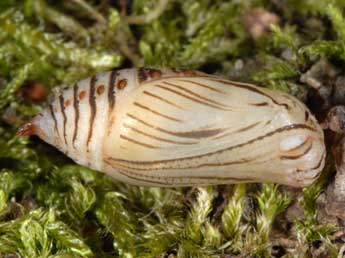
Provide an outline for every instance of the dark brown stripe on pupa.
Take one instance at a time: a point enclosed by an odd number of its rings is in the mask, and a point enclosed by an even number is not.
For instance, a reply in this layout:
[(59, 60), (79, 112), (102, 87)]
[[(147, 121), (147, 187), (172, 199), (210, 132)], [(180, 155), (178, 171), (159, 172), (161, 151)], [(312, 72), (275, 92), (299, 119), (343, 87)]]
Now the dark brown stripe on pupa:
[(226, 96), (226, 92), (220, 90), (209, 86), (196, 81), (188, 80), (181, 79), (178, 81), (185, 82), (198, 86), (199, 86), (203, 88), (205, 88), (211, 91), (213, 91), (218, 93), (225, 94)]
[(147, 91), (143, 91), (143, 95), (144, 94), (151, 97), (161, 101), (177, 108), (182, 109), (183, 109), (183, 108), (175, 103), (172, 102), (160, 96)]
[(67, 120), (65, 112), (64, 99), (63, 95), (62, 93), (59, 97), (60, 106), (62, 114), (63, 120), (63, 136), (65, 144), (67, 145), (66, 132), (66, 126)]
[(181, 90), (190, 94), (191, 95), (196, 97), (200, 99), (214, 104), (217, 105), (224, 107), (228, 107), (228, 106), (211, 99), (196, 93), (191, 90), (185, 88), (180, 85), (175, 84), (167, 82), (162, 82), (167, 85), (172, 86)]
[[(129, 178), (155, 184), (166, 185), (180, 185), (189, 184), (193, 182), (190, 180), (204, 180), (208, 182), (215, 181), (224, 182), (224, 180), (230, 180), (236, 182), (250, 182), (255, 181), (255, 178), (249, 177), (241, 178), (228, 176), (224, 177), (218, 176), (181, 176), (171, 177), (173, 176), (165, 177), (151, 176), (144, 174), (140, 173), (136, 173), (127, 169), (122, 168), (118, 168), (117, 166), (112, 164), (111, 161), (104, 160), (104, 162), (116, 169), (121, 174)], [(196, 182), (193, 183), (196, 184)], [(213, 183), (215, 182), (210, 182)]]
[(117, 72), (115, 71), (111, 71), (110, 73), (108, 89), (108, 96), (109, 110), (112, 110), (114, 108), (116, 95), (115, 94), (115, 83), (117, 75)]
[(75, 113), (74, 125), (74, 129), (72, 141), (73, 148), (75, 148), (75, 141), (77, 136), (79, 124), (79, 107), (78, 90), (78, 84), (76, 83), (73, 88), (73, 105)]
[(324, 151), (323, 154), (322, 154), (320, 159), (318, 163), (315, 167), (311, 168), (311, 170), (315, 170), (319, 168), (322, 164), (323, 159), (324, 160), (326, 154)]
[(128, 141), (134, 144), (144, 147), (152, 149), (156, 149), (159, 148), (159, 147), (149, 144), (142, 142), (139, 141), (131, 138), (124, 135), (120, 135), (120, 138)]
[(307, 122), (309, 118), (309, 112), (307, 111), (305, 111), (305, 122)]
[(156, 84), (158, 85), (154, 85), (154, 86), (166, 91), (173, 93), (179, 96), (187, 99), (194, 102), (198, 103), (198, 104), (210, 107), (217, 109), (226, 111), (231, 109), (226, 109), (210, 103), (203, 101), (185, 94), (165, 86)]
[[(314, 166), (314, 167), (303, 170), (297, 169), (297, 172), (302, 173), (304, 173), (309, 172), (314, 170), (319, 169), (319, 168), (322, 164), (326, 154), (324, 150), (323, 154), (322, 154), (320, 159), (316, 166)], [(321, 174), (319, 173), (321, 172), (317, 173), (317, 174), (313, 176), (313, 178)]]
[(232, 86), (248, 90), (259, 94), (264, 96), (268, 98), (274, 103), (277, 105), (279, 105), (284, 107), (287, 109), (289, 109), (290, 108), (288, 104), (284, 103), (280, 103), (278, 102), (272, 97), (268, 94), (254, 87), (253, 85), (242, 83), (231, 81), (221, 80), (223, 79), (210, 78), (211, 81), (214, 81), (226, 84)]
[(233, 135), (237, 133), (242, 133), (255, 127), (261, 123), (263, 122), (260, 122), (262, 121), (258, 122), (252, 124), (245, 127), (239, 128), (238, 130), (232, 131), (222, 135), (216, 137), (213, 139), (218, 139), (223, 138), (229, 135)]
[(266, 102), (262, 102), (260, 103), (252, 103), (249, 105), (258, 106), (267, 106), (270, 104)]
[(166, 133), (172, 135), (180, 137), (187, 138), (195, 139), (211, 137), (219, 134), (226, 130), (226, 129), (221, 128), (217, 129), (206, 129), (197, 131), (177, 132), (167, 130), (157, 126), (151, 124), (133, 115), (134, 114), (127, 113), (126, 115), (131, 118), (139, 122), (140, 123), (145, 125), (158, 131)]
[(90, 112), (90, 116), (89, 131), (87, 139), (87, 150), (89, 153), (89, 144), (91, 140), (93, 132), (93, 127), (96, 114), (96, 91), (96, 87), (97, 78), (96, 76), (92, 76), (90, 80), (89, 98)]
[(156, 115), (167, 119), (175, 122), (182, 122), (182, 120), (169, 116), (157, 111), (150, 108), (140, 103), (136, 102), (135, 102), (132, 104), (140, 108), (150, 112)]
[(150, 134), (144, 131), (138, 129), (127, 124), (124, 124), (124, 127), (128, 128), (139, 134), (149, 137), (149, 138), (154, 139), (158, 141), (166, 142), (174, 144), (189, 145), (197, 144), (199, 142), (184, 142), (176, 141), (160, 137), (158, 137), (152, 134)]
[[(161, 160), (143, 161), (136, 161), (130, 160), (120, 159), (109, 157), (109, 160), (116, 162), (121, 162), (134, 165), (149, 166), (149, 168), (137, 168), (133, 167), (133, 169), (140, 170), (151, 170), (151, 171), (159, 169), (164, 169), (164, 166), (168, 166), (170, 163), (180, 161), (190, 160), (212, 155), (217, 154), (224, 153), (224, 152), (240, 148), (254, 143), (262, 140), (266, 138), (285, 131), (289, 131), (294, 130), (303, 129), (311, 131), (315, 131), (315, 129), (307, 125), (303, 124), (290, 124), (292, 125), (287, 125), (276, 129), (263, 135), (257, 137), (250, 140), (246, 142), (242, 143), (223, 149), (203, 154), (187, 157), (172, 159)], [(154, 169), (152, 165), (156, 165)]]
[[(123, 169), (119, 170), (117, 172), (128, 178), (133, 179), (137, 181), (142, 181), (155, 184), (162, 185), (167, 185), (168, 183), (156, 181), (139, 178), (135, 176), (132, 176), (133, 172)], [(110, 164), (109, 164), (110, 166), (112, 165)], [(107, 163), (106, 160), (105, 162)]]
[(54, 128), (57, 133), (59, 139), (60, 137), (58, 127), (57, 121), (54, 110), (53, 106), (50, 104), (49, 106), (49, 110), (54, 122)]
[(304, 156), (305, 155), (311, 150), (313, 145), (311, 144), (313, 143), (311, 143), (306, 150), (305, 150), (301, 153), (297, 155), (291, 156), (286, 155), (282, 156), (279, 157), (282, 159), (289, 160), (293, 160), (298, 159)]

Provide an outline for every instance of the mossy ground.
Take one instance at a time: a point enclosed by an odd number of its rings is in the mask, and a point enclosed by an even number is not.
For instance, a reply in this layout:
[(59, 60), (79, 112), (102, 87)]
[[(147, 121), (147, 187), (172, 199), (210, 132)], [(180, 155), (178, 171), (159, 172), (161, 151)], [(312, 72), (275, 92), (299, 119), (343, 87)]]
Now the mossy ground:
[[(213, 0), (142, 0), (96, 1), (0, 0), (0, 243), (0, 257), (250, 257), (336, 257), (343, 243), (336, 235), (340, 232), (339, 225), (319, 219), (316, 200), (330, 180), (328, 176), (334, 171), (331, 162), (321, 179), (314, 185), (301, 191), (294, 191), (271, 184), (167, 189), (136, 187), (113, 181), (100, 173), (78, 166), (54, 149), (36, 138), (17, 138), (15, 130), (27, 119), (41, 110), (43, 104), (39, 99), (34, 101), (23, 94), (26, 88), (39, 84), (49, 91), (55, 86), (74, 82), (97, 72), (117, 68), (139, 66), (160, 66), (193, 68), (288, 92), (306, 101), (309, 86), (300, 81), (300, 77), (322, 57), (342, 72), (345, 62), (345, 2), (338, 0), (289, 0), (285, 1), (245, 0), (239, 1)], [(274, 13), (281, 20), (254, 39), (243, 24), (243, 16), (258, 8)], [(289, 220), (286, 214), (294, 207), (298, 207)], [(321, 107), (314, 109), (322, 112)]]

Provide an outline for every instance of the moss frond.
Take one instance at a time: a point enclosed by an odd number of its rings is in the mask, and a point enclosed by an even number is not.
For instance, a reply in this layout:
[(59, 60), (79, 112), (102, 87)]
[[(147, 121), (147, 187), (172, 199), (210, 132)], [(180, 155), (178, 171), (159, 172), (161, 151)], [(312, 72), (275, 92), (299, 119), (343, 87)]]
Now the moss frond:
[(196, 201), (193, 206), (187, 218), (186, 225), (186, 236), (197, 243), (202, 240), (202, 228), (207, 220), (207, 216), (208, 216), (211, 210), (212, 206), (212, 201), (214, 197), (213, 194), (213, 190), (210, 186), (210, 188), (198, 188), (198, 191)]
[(247, 228), (241, 221), (244, 211), (245, 200), (246, 192), (246, 186), (242, 184), (234, 186), (233, 195), (226, 206), (222, 215), (222, 228), (224, 236), (227, 241), (226, 245), (232, 250), (236, 252), (240, 252), (243, 246), (243, 235)]
[(330, 4), (326, 7), (322, 13), (330, 19), (332, 23), (334, 32), (336, 33), (337, 39), (335, 40), (318, 40), (300, 49), (300, 52), (306, 54), (311, 57), (333, 57), (337, 56), (338, 58), (345, 59), (345, 50), (344, 46), (345, 38), (345, 32), (344, 28), (345, 24), (345, 19), (340, 9), (335, 6)]
[(256, 255), (261, 255), (268, 254), (267, 248), (269, 248), (269, 234), (273, 223), (276, 216), (287, 208), (291, 202), (291, 197), (284, 193), (279, 192), (277, 185), (269, 184), (263, 184), (260, 192), (257, 196), (256, 199), (258, 203), (258, 214), (256, 218), (256, 228), (257, 234), (254, 238), (257, 243), (257, 250), (255, 250)]
[(318, 241), (322, 241), (329, 244), (329, 236), (336, 230), (336, 226), (328, 223), (319, 225), (317, 218), (318, 213), (317, 211), (316, 200), (323, 190), (321, 184), (314, 184), (309, 187), (304, 189), (303, 193), (304, 193), (302, 202), (302, 206), (304, 211), (304, 216), (303, 220), (299, 220), (295, 222), (296, 226), (298, 240), (301, 242), (305, 242), (314, 243)]
[(52, 254), (57, 250), (76, 257), (92, 257), (92, 252), (85, 244), (82, 239), (78, 238), (77, 234), (71, 230), (68, 226), (61, 222), (56, 222), (56, 217), (53, 210), (44, 211), (43, 209), (38, 209), (32, 211), (24, 216), (15, 220), (8, 222), (4, 222), (0, 224), (0, 253), (17, 253), (23, 257), (47, 257)]
[(289, 88), (285, 88), (283, 83), (278, 83), (286, 79), (295, 77), (299, 74), (297, 68), (292, 65), (286, 61), (273, 57), (267, 56), (263, 58), (265, 65), (263, 69), (252, 75), (252, 78), (254, 81), (264, 85), (269, 88), (276, 89), (288, 92)]
[[(104, 200), (101, 202), (100, 207), (96, 209), (95, 213), (98, 220), (112, 235), (114, 239), (114, 249), (118, 251), (119, 255), (122, 257), (137, 257), (136, 249), (135, 247), (137, 239), (136, 232), (136, 226), (137, 222), (132, 214), (124, 206), (125, 197), (123, 194), (116, 192), (109, 192), (104, 196)], [(112, 219), (116, 217), (116, 220)]]

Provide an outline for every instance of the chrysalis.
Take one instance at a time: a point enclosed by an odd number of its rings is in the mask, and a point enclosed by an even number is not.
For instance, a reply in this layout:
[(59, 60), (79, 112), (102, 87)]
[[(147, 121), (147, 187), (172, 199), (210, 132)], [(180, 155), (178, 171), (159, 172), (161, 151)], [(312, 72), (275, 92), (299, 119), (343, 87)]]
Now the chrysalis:
[(324, 166), (326, 153), (323, 132), (316, 120), (303, 103), (288, 94), (193, 71), (174, 69), (146, 69), (142, 68), (106, 72), (93, 76), (65, 89), (58, 94), (45, 110), (19, 130), (20, 135), (36, 135), (65, 153), (79, 164), (104, 172), (119, 180), (133, 184), (155, 186), (180, 186), (256, 182), (274, 182), (299, 187), (309, 185), (317, 178)]

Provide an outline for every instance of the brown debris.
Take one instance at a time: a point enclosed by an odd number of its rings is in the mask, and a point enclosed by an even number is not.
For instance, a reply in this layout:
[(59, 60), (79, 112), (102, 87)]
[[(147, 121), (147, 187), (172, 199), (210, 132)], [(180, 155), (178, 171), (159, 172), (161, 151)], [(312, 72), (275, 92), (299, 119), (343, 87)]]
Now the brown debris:
[(289, 206), (285, 214), (285, 217), (288, 222), (292, 223), (294, 222), (296, 218), (300, 218), (303, 217), (304, 211), (303, 212), (303, 207), (301, 207), (300, 202), (296, 201), (291, 205)]
[(13, 107), (10, 106), (5, 109), (3, 114), (2, 116), (2, 120), (7, 123), (11, 125), (19, 125), (23, 123), (24, 121), (23, 122), (22, 118), (18, 113)]
[(119, 0), (119, 2), (121, 13), (122, 16), (126, 16), (128, 12), (129, 5), (129, 1), (127, 0)]
[(296, 241), (292, 240), (288, 238), (282, 238), (278, 239), (278, 241), (279, 245), (286, 249), (296, 248), (294, 247), (297, 245)]
[(335, 83), (333, 93), (332, 100), (334, 104), (339, 105), (345, 105), (345, 76), (338, 76)]
[(308, 71), (301, 75), (300, 80), (303, 83), (307, 84), (310, 88), (308, 94), (308, 102), (309, 106), (315, 113), (319, 113), (324, 110), (326, 110), (333, 106), (332, 99), (333, 89), (335, 82), (337, 76), (339, 72), (337, 68), (330, 63), (325, 59), (321, 59), (311, 67)]
[(329, 111), (325, 120), (322, 124), (322, 126), (325, 130), (327, 128), (337, 133), (344, 133), (345, 131), (345, 106), (335, 106)]
[(344, 136), (345, 128), (345, 106), (334, 106), (328, 113), (325, 120), (322, 125), (323, 127), (328, 129), (332, 131), (333, 135), (330, 144), (334, 160), (335, 161), (336, 173), (334, 180), (328, 187), (326, 193), (326, 199), (324, 202), (325, 210), (329, 218), (330, 217), (335, 217), (339, 219), (339, 223), (345, 224), (345, 134)]
[(22, 88), (22, 95), (25, 101), (26, 100), (28, 102), (32, 102), (37, 103), (42, 102), (46, 99), (48, 92), (46, 88), (42, 83), (35, 81), (29, 83)]
[(254, 8), (256, 9), (249, 10), (243, 17), (243, 23), (245, 27), (248, 32), (254, 39), (258, 39), (259, 38), (269, 31), (270, 26), (273, 24), (278, 24), (280, 20), (280, 19), (277, 15), (266, 10), (261, 8)]
[(338, 218), (345, 219), (345, 137), (341, 137), (343, 138), (332, 148), (333, 155), (335, 160), (336, 168), (337, 173), (336, 174), (334, 182), (329, 186), (326, 193), (327, 193), (327, 213), (330, 215), (337, 216)]
[[(332, 66), (326, 59), (322, 59), (316, 63), (305, 73), (301, 75), (300, 80), (301, 82), (305, 83), (316, 90), (320, 91), (323, 88), (330, 88), (330, 86), (338, 73), (334, 66)], [(328, 91), (324, 92), (327, 93), (327, 98), (330, 94), (331, 93), (330, 89), (328, 93)]]
[(337, 225), (338, 224), (338, 220), (336, 216), (329, 213), (328, 208), (328, 203), (329, 201), (325, 192), (324, 192), (320, 194), (316, 201), (317, 217), (317, 221), (320, 223), (333, 225)]

